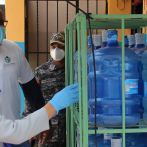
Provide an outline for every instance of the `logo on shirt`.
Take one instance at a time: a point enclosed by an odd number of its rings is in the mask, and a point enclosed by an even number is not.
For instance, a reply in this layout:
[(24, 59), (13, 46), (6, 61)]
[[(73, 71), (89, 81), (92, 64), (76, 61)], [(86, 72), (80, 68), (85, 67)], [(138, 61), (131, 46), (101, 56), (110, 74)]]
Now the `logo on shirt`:
[(56, 81), (56, 78), (48, 78), (50, 79), (42, 80), (41, 82), (42, 84), (50, 82), (52, 82)]
[(49, 69), (52, 70), (56, 69), (55, 68), (55, 65), (50, 65)]
[(6, 63), (10, 63), (11, 62), (11, 58), (7, 56), (4, 58)]

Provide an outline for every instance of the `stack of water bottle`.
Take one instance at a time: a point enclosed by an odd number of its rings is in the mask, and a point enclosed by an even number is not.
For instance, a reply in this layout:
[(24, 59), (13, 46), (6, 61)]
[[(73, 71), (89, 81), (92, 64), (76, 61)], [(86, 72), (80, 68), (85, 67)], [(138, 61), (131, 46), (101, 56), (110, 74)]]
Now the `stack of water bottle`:
[[(118, 36), (116, 30), (111, 30), (109, 31), (106, 30), (102, 31), (102, 36), (94, 35), (93, 34), (94, 49), (96, 68), (97, 97), (96, 100), (97, 108), (96, 115), (96, 119), (97, 125), (102, 127), (97, 129), (113, 129), (113, 126), (117, 126), (120, 127), (122, 124), (122, 48), (118, 44)], [(142, 125), (147, 124), (147, 62), (147, 49), (144, 44), (144, 33), (136, 33), (135, 35), (131, 35), (125, 36), (125, 98), (125, 121), (126, 125), (134, 125), (138, 124)], [(95, 125), (95, 85), (93, 57), (91, 45), (90, 35), (88, 37), (87, 66), (88, 88), (89, 120), (89, 125)], [(122, 134), (105, 134), (103, 135), (97, 135), (97, 143), (99, 147), (122, 147)], [(147, 134), (145, 133), (130, 133), (126, 135), (126, 147), (147, 147)], [(89, 147), (95, 147), (95, 136), (90, 134), (89, 139)], [(112, 126), (111, 128), (101, 128), (104, 126)], [(97, 43), (101, 41), (100, 37), (102, 37), (102, 41), (101, 45)], [(145, 126), (141, 127), (145, 129)]]

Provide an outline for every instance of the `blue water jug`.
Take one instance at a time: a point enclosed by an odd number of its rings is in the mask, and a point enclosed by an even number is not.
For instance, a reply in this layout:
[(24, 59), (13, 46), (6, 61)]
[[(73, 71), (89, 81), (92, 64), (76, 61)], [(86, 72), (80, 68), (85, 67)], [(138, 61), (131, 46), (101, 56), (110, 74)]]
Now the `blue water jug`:
[[(97, 142), (97, 146), (100, 147), (122, 147), (122, 138), (121, 134), (106, 133), (105, 132), (102, 142)], [(114, 129), (112, 128), (102, 128), (105, 129)]]
[(129, 48), (134, 51), (136, 50), (135, 45), (135, 35), (129, 35), (127, 36), (129, 43), (128, 49)]
[(102, 47), (106, 47), (107, 45), (108, 32), (107, 30), (103, 30), (102, 33)]
[[(92, 51), (91, 39), (90, 36), (87, 36), (87, 61), (91, 55)], [(76, 51), (75, 54), (75, 64), (76, 78), (77, 83), (78, 81), (78, 51)], [(89, 74), (89, 65), (87, 62), (87, 74)], [(81, 52), (80, 55), (81, 57)], [(80, 71), (82, 72), (82, 70)], [(83, 73), (81, 73), (81, 74), (82, 74)]]
[(129, 133), (126, 138), (126, 147), (147, 147), (147, 140), (144, 138), (147, 138), (147, 134), (145, 133), (133, 133), (131, 134)]
[(87, 36), (87, 43), (88, 41), (87, 48), (87, 58), (88, 60), (92, 52), (92, 50), (91, 37), (89, 36)]
[[(92, 52), (91, 38), (90, 36), (87, 36), (87, 60), (89, 58)], [(78, 64), (78, 51), (76, 51), (75, 54), (75, 64), (79, 65)]]
[(139, 58), (140, 59), (138, 63), (138, 71), (139, 75), (138, 86), (138, 96), (140, 100), (139, 112), (141, 116), (142, 119), (143, 116), (144, 109), (142, 103), (142, 102), (144, 94), (144, 82), (142, 78), (143, 64), (141, 63), (142, 55), (145, 50), (147, 50), (147, 47), (145, 47), (144, 42), (144, 34), (142, 33), (137, 33), (135, 34), (136, 42), (136, 48), (135, 52), (136, 54)]
[(144, 94), (143, 101), (144, 111), (143, 118), (145, 123), (147, 124), (147, 50), (143, 53), (142, 58), (142, 62), (143, 66), (142, 77), (144, 81)]
[[(104, 139), (103, 135), (97, 136), (97, 146), (100, 147), (111, 147), (111, 138), (109, 138), (112, 136), (108, 136), (111, 134), (104, 134), (104, 136), (110, 137), (108, 138)], [(95, 135), (91, 135), (90, 137), (89, 135), (89, 147), (96, 147), (95, 142)]]
[[(117, 31), (115, 30), (112, 30), (108, 31), (108, 44), (106, 48), (95, 50), (96, 73), (97, 93), (97, 97), (96, 101), (97, 105), (97, 108), (101, 108), (102, 112), (101, 114), (97, 113), (96, 115), (97, 125), (104, 126), (118, 126), (122, 125), (122, 53), (122, 48), (117, 46), (118, 44), (118, 40)], [(135, 53), (131, 50), (127, 48), (125, 48), (125, 107), (126, 125), (133, 125), (137, 124), (140, 120), (140, 116), (138, 112), (138, 107), (140, 103), (139, 99), (138, 98), (138, 81), (139, 75), (137, 69), (137, 65), (138, 59)], [(89, 107), (91, 107), (95, 108), (95, 86), (94, 84), (95, 82), (93, 66), (93, 57), (91, 56), (88, 61), (90, 66), (90, 72), (88, 76), (88, 78), (90, 82), (91, 91), (90, 92)], [(89, 117), (89, 121), (93, 126), (95, 123), (95, 114), (90, 114)]]
[[(88, 147), (95, 147), (95, 134), (89, 134), (88, 137)], [(97, 144), (100, 144), (98, 143), (103, 142), (103, 135), (101, 134), (97, 134)], [(80, 139), (81, 135), (80, 137), (81, 134), (79, 134), (79, 130), (77, 130), (77, 147), (80, 147)], [(93, 129), (95, 128), (90, 128)], [(83, 137), (83, 136), (82, 135), (82, 137)], [(111, 146), (110, 145), (110, 147), (111, 147)]]

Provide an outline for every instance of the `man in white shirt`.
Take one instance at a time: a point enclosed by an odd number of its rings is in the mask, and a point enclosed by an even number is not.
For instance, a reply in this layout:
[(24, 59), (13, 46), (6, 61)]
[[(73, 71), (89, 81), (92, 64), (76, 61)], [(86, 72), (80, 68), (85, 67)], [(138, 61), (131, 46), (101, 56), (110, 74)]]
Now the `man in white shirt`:
[[(33, 112), (41, 108), (45, 105), (45, 103), (40, 90), (34, 77), (31, 69), (26, 59), (23, 54), (22, 50), (21, 49), (18, 45), (11, 41), (4, 39), (5, 35), (5, 25), (6, 21), (4, 21), (2, 12), (0, 9), (0, 115), (4, 115), (5, 118), (13, 121), (17, 119), (20, 119), (20, 105), (21, 101), (20, 96), (19, 86), (19, 82), (21, 86), (24, 93), (25, 97), (29, 103), (32, 108)], [(26, 142), (22, 144), (18, 145), (16, 146), (18, 147), (30, 147), (29, 141)], [(12, 147), (15, 147), (15, 145), (12, 145)]]

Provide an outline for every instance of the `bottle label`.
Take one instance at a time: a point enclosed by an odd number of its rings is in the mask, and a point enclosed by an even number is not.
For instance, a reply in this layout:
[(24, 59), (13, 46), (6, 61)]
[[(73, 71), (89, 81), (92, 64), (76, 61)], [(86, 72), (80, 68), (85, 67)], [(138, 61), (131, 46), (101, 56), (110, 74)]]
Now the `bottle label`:
[(144, 81), (144, 96), (147, 97), (147, 82)]
[(133, 94), (138, 93), (138, 79), (126, 79), (125, 82), (125, 93), (128, 94)]
[(115, 139), (115, 137), (111, 139), (111, 147), (122, 147), (122, 138), (116, 137)]
[(113, 136), (113, 134), (111, 133), (106, 133), (108, 134), (104, 134), (104, 140), (111, 140), (111, 139)]

